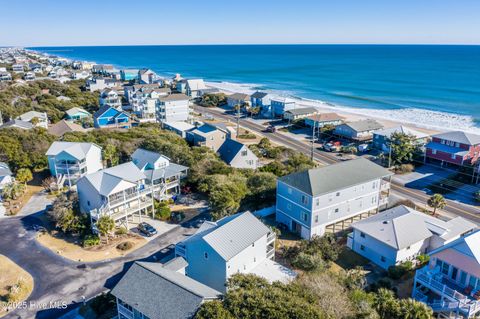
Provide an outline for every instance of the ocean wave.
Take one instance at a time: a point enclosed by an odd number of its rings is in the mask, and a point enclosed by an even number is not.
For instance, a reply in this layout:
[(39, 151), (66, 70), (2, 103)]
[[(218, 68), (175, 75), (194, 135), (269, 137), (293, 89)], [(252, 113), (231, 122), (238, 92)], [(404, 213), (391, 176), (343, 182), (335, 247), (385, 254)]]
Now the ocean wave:
[[(419, 108), (402, 106), (402, 108), (394, 109), (357, 108), (340, 105), (329, 102), (301, 97), (292, 92), (276, 90), (262, 90), (275, 96), (289, 96), (297, 101), (297, 105), (307, 107), (313, 107), (351, 114), (353, 115), (370, 117), (405, 124), (409, 124), (423, 128), (443, 131), (448, 130), (462, 130), (478, 134), (480, 134), (480, 128), (476, 126), (475, 119), (471, 116), (445, 112), (428, 110)], [(262, 85), (257, 84), (245, 83), (219, 82), (206, 82), (207, 85), (229, 93), (241, 93), (252, 94)]]

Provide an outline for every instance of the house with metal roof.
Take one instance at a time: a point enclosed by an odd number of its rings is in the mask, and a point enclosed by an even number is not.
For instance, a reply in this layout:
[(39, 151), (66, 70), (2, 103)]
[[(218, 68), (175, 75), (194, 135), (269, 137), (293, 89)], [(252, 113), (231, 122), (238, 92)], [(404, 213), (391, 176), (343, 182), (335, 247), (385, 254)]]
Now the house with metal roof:
[(383, 151), (388, 152), (390, 140), (393, 134), (397, 134), (399, 133), (411, 136), (415, 139), (415, 144), (422, 146), (426, 144), (429, 134), (424, 133), (402, 125), (398, 126), (379, 130), (373, 132), (373, 146), (378, 149)]
[(26, 130), (34, 129), (32, 123), (29, 122), (16, 119), (3, 123), (4, 124), (0, 125), (0, 129), (7, 128), (16, 128)]
[(181, 121), (177, 121), (175, 122), (164, 122), (162, 123), (162, 127), (163, 129), (171, 131), (175, 133), (183, 138), (187, 138), (187, 133), (197, 128), (193, 125), (189, 123)]
[(308, 126), (318, 128), (325, 127), (323, 126), (330, 125), (335, 126), (339, 125), (343, 123), (344, 117), (341, 116), (336, 113), (317, 113), (317, 114), (309, 116), (307, 116), (304, 120), (305, 124)]
[(393, 173), (386, 169), (364, 158), (356, 159), (291, 174), (278, 178), (277, 182), (276, 211), (276, 221), (286, 225), (290, 231), (297, 233), (303, 238), (310, 239), (314, 236), (321, 236), (327, 232), (335, 233), (349, 228), (353, 222), (370, 216), (377, 213), (383, 207), (387, 206), (390, 187), (390, 179)]
[(317, 109), (313, 107), (307, 107), (303, 108), (297, 108), (288, 110), (284, 112), (283, 117), (285, 120), (292, 121), (298, 120), (311, 116), (313, 116), (319, 113), (318, 109)]
[(428, 254), (430, 257), (428, 265), (416, 271), (412, 293), (412, 297), (417, 300), (425, 303), (433, 309), (434, 313), (437, 313), (439, 317), (448, 317), (453, 314), (457, 318), (471, 318), (478, 317), (480, 310), (480, 231), (477, 230), (432, 251)]
[(272, 114), (272, 117), (283, 117), (284, 113), (289, 110), (295, 109), (296, 107), (296, 102), (294, 99), (287, 97), (272, 97), (270, 100), (270, 110)]
[(445, 245), (476, 229), (475, 224), (461, 217), (445, 221), (405, 206), (400, 205), (363, 220), (353, 223), (352, 227), (353, 231), (348, 237), (347, 245), (354, 251), (370, 260), (384, 269), (408, 260), (413, 261), (418, 255), (427, 253)]
[(76, 120), (81, 120), (85, 118), (88, 118), (92, 116), (89, 112), (82, 108), (78, 107), (74, 107), (64, 112), (66, 113), (65, 117), (67, 120), (78, 121)]
[(129, 319), (143, 318), (156, 319), (192, 319), (202, 303), (221, 298), (222, 294), (218, 291), (207, 286), (185, 275), (184, 271), (187, 264), (183, 258), (178, 257), (164, 264), (151, 262), (144, 262), (136, 261), (112, 290), (111, 294), (116, 297), (117, 305), (118, 318)]
[(218, 150), (218, 153), (223, 161), (224, 161), (229, 165), (236, 168), (244, 168), (257, 169), (259, 165), (259, 161), (257, 156), (248, 148), (248, 146), (232, 139), (226, 139), (224, 143), (220, 147)]
[(457, 166), (470, 165), (476, 164), (480, 156), (480, 135), (478, 135), (461, 131), (452, 131), (443, 133), (432, 135), (432, 140), (426, 145), (425, 160), (426, 161), (434, 163), (439, 163), (443, 166), (452, 164)]
[(227, 105), (231, 108), (233, 108), (237, 106), (242, 107), (243, 107), (250, 104), (250, 97), (248, 94), (240, 93), (234, 93), (228, 96), (227, 97)]
[(16, 119), (22, 121), (31, 123), (33, 127), (41, 127), (47, 129), (48, 129), (48, 118), (46, 112), (30, 111), (29, 111), (17, 117)]
[(167, 157), (158, 153), (139, 148), (131, 155), (133, 163), (146, 175), (145, 184), (152, 186), (152, 194), (155, 199), (160, 200), (164, 200), (172, 198), (179, 194), (181, 190), (180, 187), (181, 179), (187, 177), (188, 167), (174, 163)]
[(102, 157), (102, 150), (100, 146), (92, 143), (70, 142), (66, 142), (54, 141), (47, 151), (46, 154), (51, 175), (57, 178), (60, 183), (67, 182), (69, 186), (75, 185), (79, 178), (98, 171), (103, 168)]
[(105, 105), (95, 112), (93, 116), (94, 120), (94, 128), (130, 128), (134, 124), (135, 124), (131, 118), (130, 114), (111, 106)]
[(151, 69), (143, 68), (138, 71), (138, 74), (139, 82), (143, 84), (149, 84), (153, 83), (158, 80), (158, 75), (152, 70)]
[(250, 103), (252, 107), (259, 107), (261, 108), (270, 106), (270, 98), (271, 98), (269, 94), (265, 92), (256, 91), (256, 92), (251, 95), (250, 98)]
[(351, 140), (358, 141), (370, 141), (373, 137), (373, 132), (378, 130), (383, 129), (383, 125), (372, 119), (366, 119), (357, 121), (345, 123), (337, 126), (334, 131), (334, 134), (341, 137)]
[(128, 229), (129, 221), (135, 216), (141, 219), (149, 213), (153, 214), (153, 198), (151, 185), (146, 184), (146, 176), (132, 161), (112, 167), (107, 168), (91, 174), (86, 175), (78, 180), (77, 185), (77, 189), (81, 211), (89, 214), (92, 221), (92, 227), (95, 231), (95, 223), (100, 217), (105, 215), (110, 217), (118, 224), (124, 225)]
[(216, 152), (230, 135), (230, 132), (226, 129), (221, 128), (223, 127), (216, 126), (209, 123), (206, 123), (187, 133), (187, 141), (188, 141), (195, 146), (201, 146), (209, 148)]
[(178, 91), (185, 94), (191, 98), (193, 99), (194, 98), (201, 97), (201, 92), (207, 89), (207, 87), (204, 82), (203, 79), (189, 79), (185, 80), (182, 80), (178, 82), (177, 83), (177, 91)]
[(273, 261), (275, 253), (275, 233), (250, 212), (245, 212), (225, 217), (215, 222), (205, 221), (196, 233), (176, 245), (175, 250), (176, 257), (183, 257), (188, 263), (186, 270), (187, 276), (221, 292), (225, 292), (227, 279), (235, 273), (251, 273), (268, 279), (266, 280), (287, 282), (295, 278), (296, 274), (289, 269)]

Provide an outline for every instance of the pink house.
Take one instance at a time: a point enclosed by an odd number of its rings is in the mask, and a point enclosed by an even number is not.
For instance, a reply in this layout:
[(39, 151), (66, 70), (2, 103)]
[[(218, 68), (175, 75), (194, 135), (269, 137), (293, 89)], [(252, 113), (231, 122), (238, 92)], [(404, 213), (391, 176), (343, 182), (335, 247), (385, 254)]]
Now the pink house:
[(469, 318), (474, 316), (480, 312), (480, 231), (475, 231), (448, 244), (431, 252), (429, 264), (416, 272), (412, 294), (413, 298), (426, 303), (437, 313), (441, 313), (446, 315), (455, 314), (456, 318), (463, 317)]
[(438, 134), (432, 136), (432, 141), (426, 145), (425, 160), (432, 159), (435, 161), (440, 161), (441, 165), (448, 163), (456, 165), (475, 164), (479, 158), (480, 154), (480, 136), (462, 131), (452, 131), (450, 132)]

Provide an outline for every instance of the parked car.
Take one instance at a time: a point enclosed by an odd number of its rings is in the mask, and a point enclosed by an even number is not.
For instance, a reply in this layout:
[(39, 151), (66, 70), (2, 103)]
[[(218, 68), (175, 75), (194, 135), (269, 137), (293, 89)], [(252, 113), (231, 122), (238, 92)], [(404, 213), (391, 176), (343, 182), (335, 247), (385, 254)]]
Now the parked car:
[(271, 125), (266, 128), (266, 132), (275, 133), (276, 131), (276, 127), (272, 125)]
[(149, 224), (145, 222), (141, 222), (137, 227), (140, 232), (144, 234), (148, 237), (150, 237), (157, 234), (157, 230), (152, 226)]

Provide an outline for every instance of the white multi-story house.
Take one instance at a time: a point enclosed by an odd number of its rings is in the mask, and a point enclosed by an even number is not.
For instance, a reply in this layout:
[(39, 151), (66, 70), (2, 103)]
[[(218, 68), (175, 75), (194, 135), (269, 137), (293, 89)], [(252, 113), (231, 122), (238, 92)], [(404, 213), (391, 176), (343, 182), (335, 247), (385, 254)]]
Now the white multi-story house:
[(116, 223), (124, 225), (128, 229), (128, 223), (134, 216), (138, 216), (140, 220), (149, 213), (153, 214), (153, 205), (152, 188), (145, 183), (146, 175), (132, 162), (128, 162), (123, 164), (108, 168), (99, 171), (85, 176), (78, 180), (77, 185), (77, 190), (79, 198), (80, 210), (84, 213), (89, 213), (92, 223), (92, 227), (95, 231), (95, 223), (100, 217), (105, 215), (111, 217)]
[(190, 106), (189, 97), (183, 94), (173, 94), (158, 98), (157, 113), (157, 121), (162, 122), (169, 122), (188, 121), (190, 113)]
[(230, 276), (237, 273), (252, 273), (263, 277), (271, 281), (281, 281), (286, 282), (294, 278), (297, 274), (273, 261), (275, 253), (275, 233), (248, 211), (223, 218), (215, 222), (204, 222), (195, 234), (177, 244), (175, 248), (176, 257), (183, 257), (187, 262), (186, 275), (212, 288), (222, 292), (226, 290), (225, 283)]
[(364, 158), (360, 158), (291, 174), (278, 178), (277, 184), (276, 221), (286, 225), (291, 231), (299, 234), (302, 238), (309, 239), (316, 235), (321, 236), (326, 232), (337, 232), (348, 228), (353, 221), (365, 218), (377, 213), (381, 207), (387, 207), (390, 187), (390, 179), (393, 173), (386, 169)]
[(186, 263), (183, 258), (179, 257), (173, 259), (168, 262), (163, 264), (156, 262), (135, 262), (112, 290), (111, 294), (116, 297), (118, 316), (115, 318), (124, 319), (186, 319), (193, 318), (199, 307), (205, 302), (217, 299), (221, 297), (221, 293), (203, 284), (188, 277), (184, 273)]
[(145, 174), (145, 183), (152, 188), (153, 197), (158, 200), (164, 200), (180, 194), (181, 179), (187, 175), (188, 167), (187, 167), (171, 162), (169, 158), (158, 153), (139, 148), (131, 155), (133, 163)]
[(51, 145), (47, 151), (46, 154), (50, 171), (52, 176), (56, 177), (59, 183), (67, 182), (69, 186), (73, 185), (82, 177), (88, 174), (91, 174), (100, 170), (103, 168), (102, 159), (102, 151), (101, 147), (95, 144), (91, 143), (63, 142), (55, 141)]
[(185, 92), (181, 91), (181, 92), (187, 94), (191, 99), (201, 97), (203, 91), (208, 89), (205, 84), (203, 80), (204, 79), (188, 79), (190, 80), (186, 80), (185, 88)]
[(347, 245), (354, 251), (370, 260), (384, 269), (408, 260), (413, 261), (419, 254), (424, 254), (447, 244), (472, 231), (477, 228), (475, 224), (461, 217), (457, 217), (447, 222), (405, 206), (400, 205), (363, 220), (352, 224), (353, 231), (348, 237)]
[(480, 230), (461, 237), (454, 241), (429, 253), (430, 258), (428, 265), (416, 271), (412, 293), (412, 297), (430, 306), (439, 318), (477, 318), (480, 313)]
[(17, 121), (18, 120), (31, 123), (34, 127), (41, 127), (47, 129), (48, 129), (48, 118), (46, 112), (29, 111), (17, 117)]
[(118, 82), (116, 79), (110, 78), (97, 77), (90, 80), (89, 79), (86, 83), (87, 89), (92, 92), (97, 91), (101, 91), (107, 88), (112, 88), (116, 86), (117, 86)]
[(105, 106), (109, 106), (117, 109), (121, 109), (122, 105), (122, 101), (120, 96), (119, 95), (116, 91), (116, 90), (109, 88), (107, 88), (101, 92), (99, 102), (101, 107)]

